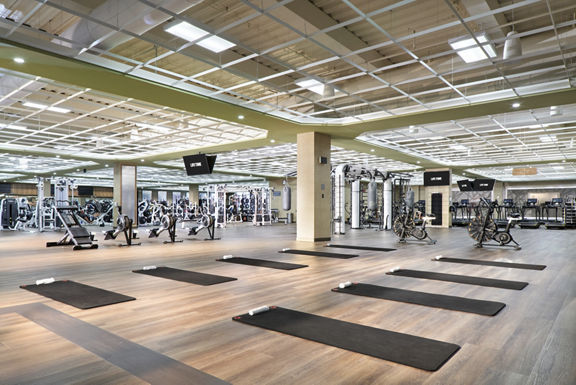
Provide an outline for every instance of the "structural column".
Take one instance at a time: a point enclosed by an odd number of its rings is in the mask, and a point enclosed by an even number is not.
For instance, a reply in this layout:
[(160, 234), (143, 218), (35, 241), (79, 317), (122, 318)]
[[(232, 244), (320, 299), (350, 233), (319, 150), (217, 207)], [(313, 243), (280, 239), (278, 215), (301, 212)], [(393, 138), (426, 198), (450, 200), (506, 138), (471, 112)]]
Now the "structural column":
[(194, 204), (194, 203), (198, 204), (199, 202), (199, 185), (189, 185), (189, 199), (190, 203)]
[[(114, 165), (114, 189), (113, 194), (115, 203), (121, 206), (123, 215), (127, 215), (131, 219), (136, 226), (138, 222), (137, 213), (137, 169), (135, 165), (121, 164), (118, 163)], [(116, 219), (117, 214), (115, 209), (114, 212), (114, 219)]]
[[(436, 215), (436, 219), (431, 221), (430, 227), (440, 227), (447, 228), (452, 226), (452, 217), (450, 211), (451, 197), (452, 193), (451, 178), (451, 169), (446, 168), (444, 169), (427, 169), (424, 176), (425, 194), (425, 201), (426, 213), (424, 214), (432, 213)], [(432, 175), (427, 177), (426, 173)]]
[(330, 161), (331, 139), (328, 135), (312, 132), (298, 134), (297, 139), (298, 152), (297, 159), (297, 240), (310, 242), (330, 240), (331, 234), (331, 198)]

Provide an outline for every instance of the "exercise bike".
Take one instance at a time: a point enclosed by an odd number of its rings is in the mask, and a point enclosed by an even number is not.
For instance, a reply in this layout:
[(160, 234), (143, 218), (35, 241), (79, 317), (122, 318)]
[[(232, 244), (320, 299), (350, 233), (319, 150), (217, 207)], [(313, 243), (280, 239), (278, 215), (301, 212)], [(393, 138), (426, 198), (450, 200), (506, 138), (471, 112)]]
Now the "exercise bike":
[[(510, 232), (513, 222), (521, 220), (520, 215), (516, 213), (511, 214), (507, 219), (507, 224), (504, 231), (499, 231), (497, 225), (492, 217), (494, 210), (494, 206), (489, 203), (485, 198), (481, 198), (481, 204), (487, 208), (487, 212), (484, 216), (480, 210), (480, 214), (471, 221), (468, 227), (469, 234), (476, 242), (475, 247), (480, 248), (487, 246), (512, 247), (517, 250), (521, 249), (520, 245), (514, 240)], [(495, 241), (497, 244), (484, 244), (491, 241)]]
[(405, 209), (395, 220), (392, 227), (393, 232), (400, 238), (398, 242), (406, 243), (408, 238), (413, 237), (419, 241), (425, 241), (429, 244), (434, 244), (438, 241), (432, 239), (427, 232), (426, 227), (427, 222), (436, 218), (433, 214), (427, 216), (421, 217), (422, 221), (420, 225), (416, 227), (411, 211)]
[(121, 206), (116, 206), (118, 214), (116, 228), (108, 231), (102, 231), (105, 236), (105, 240), (115, 239), (120, 233), (124, 233), (126, 244), (120, 244), (120, 246), (127, 246), (140, 245), (140, 243), (132, 243), (132, 240), (137, 239), (137, 233), (133, 229), (133, 220), (126, 215), (122, 214)]

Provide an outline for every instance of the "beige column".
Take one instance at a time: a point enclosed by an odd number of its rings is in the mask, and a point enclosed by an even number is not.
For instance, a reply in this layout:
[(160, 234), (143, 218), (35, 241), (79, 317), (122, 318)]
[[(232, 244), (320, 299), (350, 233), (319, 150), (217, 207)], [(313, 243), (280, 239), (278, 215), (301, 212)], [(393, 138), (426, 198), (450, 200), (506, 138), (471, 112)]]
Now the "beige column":
[(331, 198), (330, 161), (331, 139), (328, 135), (311, 132), (298, 134), (297, 139), (298, 152), (297, 157), (297, 192), (296, 196), (297, 202), (297, 240), (310, 242), (331, 240), (331, 215), (330, 210)]
[[(121, 206), (123, 215), (126, 215), (134, 221), (134, 225), (137, 226), (138, 221), (137, 214), (137, 170), (135, 165), (123, 164), (118, 163), (114, 165), (114, 180), (113, 199), (115, 203)], [(114, 210), (114, 222), (117, 217), (117, 210)]]
[(194, 203), (198, 204), (199, 200), (199, 186), (197, 185), (189, 185), (189, 199), (190, 203), (194, 204)]
[(439, 227), (446, 228), (451, 227), (452, 223), (452, 217), (449, 210), (451, 199), (452, 192), (451, 189), (451, 169), (446, 168), (442, 169), (429, 169), (425, 171), (450, 171), (449, 184), (444, 186), (424, 186), (425, 191), (426, 209), (426, 213), (432, 213), (432, 194), (438, 193), (442, 193), (442, 225), (433, 225), (429, 224), (426, 226), (435, 227)]

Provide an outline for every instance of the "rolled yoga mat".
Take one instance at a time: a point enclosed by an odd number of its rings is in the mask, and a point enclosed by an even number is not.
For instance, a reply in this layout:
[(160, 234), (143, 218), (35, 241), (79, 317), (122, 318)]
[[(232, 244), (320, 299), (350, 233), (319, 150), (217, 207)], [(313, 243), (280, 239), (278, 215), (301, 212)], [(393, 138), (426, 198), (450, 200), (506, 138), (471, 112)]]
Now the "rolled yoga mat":
[(63, 280), (45, 284), (40, 284), (22, 285), (21, 288), (52, 299), (81, 309), (86, 309), (109, 305), (134, 300), (136, 298), (127, 296), (95, 287), (67, 280)]
[(521, 269), (536, 270), (544, 270), (547, 265), (526, 264), (505, 262), (489, 261), (469, 259), (451, 258), (447, 258), (443, 257), (441, 258), (433, 258), (434, 261), (446, 262), (466, 264), (479, 265), (491, 266), (511, 268)]
[(232, 258), (227, 258), (217, 259), (217, 261), (224, 262), (255, 266), (271, 268), (276, 269), (287, 270), (291, 270), (308, 267), (308, 265), (296, 264), (288, 263), (266, 260), (247, 258), (241, 257), (234, 257)]
[(354, 258), (360, 256), (357, 254), (347, 254), (335, 253), (315, 251), (304, 250), (292, 249), (287, 248), (278, 252), (281, 253), (298, 254), (305, 255), (325, 257), (344, 259)]
[(157, 268), (149, 269), (135, 270), (132, 272), (136, 273), (148, 275), (195, 284), (206, 286), (237, 280), (237, 278), (208, 274), (166, 267), (155, 267)]
[(516, 290), (521, 290), (529, 284), (526, 282), (514, 281), (494, 279), (479, 277), (460, 275), (448, 274), (425, 271), (412, 270), (406, 269), (401, 269), (388, 272), (385, 274), (400, 276), (436, 280), (443, 281), (466, 284)]
[(267, 310), (251, 316), (247, 313), (233, 318), (235, 321), (275, 331), (340, 348), (425, 370), (434, 371), (438, 369), (459, 350), (460, 346), (444, 342), (343, 321), (279, 307), (271, 307)]
[(349, 286), (335, 288), (331, 291), (356, 295), (389, 300), (439, 308), (472, 313), (489, 316), (493, 316), (506, 306), (504, 303), (489, 301), (472, 299), (461, 297), (428, 293), (387, 287), (360, 283), (354, 283)]
[(394, 251), (397, 249), (389, 248), (382, 248), (376, 247), (362, 246), (352, 245), (332, 244), (330, 243), (325, 245), (325, 247), (337, 248), (350, 249), (364, 250), (373, 251), (378, 251), (387, 252)]

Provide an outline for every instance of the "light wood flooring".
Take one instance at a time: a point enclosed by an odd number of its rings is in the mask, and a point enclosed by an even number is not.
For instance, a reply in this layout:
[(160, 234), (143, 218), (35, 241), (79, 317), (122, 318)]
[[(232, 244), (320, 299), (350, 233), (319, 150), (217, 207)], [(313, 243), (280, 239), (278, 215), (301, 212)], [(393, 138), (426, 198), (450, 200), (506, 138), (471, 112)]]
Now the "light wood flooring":
[[(0, 308), (36, 303), (41, 303), (119, 337), (233, 384), (544, 384), (565, 385), (576, 384), (576, 231), (512, 230), (523, 250), (475, 248), (465, 229), (430, 229), (431, 236), (439, 241), (436, 245), (398, 244), (393, 234), (372, 229), (351, 231), (344, 236), (334, 236), (332, 242), (394, 248), (398, 251), (384, 252), (323, 248), (322, 244), (295, 242), (295, 225), (256, 227), (249, 225), (232, 225), (224, 230), (217, 230), (220, 241), (186, 240), (182, 243), (163, 245), (161, 239), (142, 239), (143, 245), (124, 249), (98, 235), (100, 249), (74, 252), (69, 248), (44, 248), (45, 242), (59, 240), (61, 233), (0, 232)], [(462, 347), (438, 372), (429, 372), (235, 322), (230, 318), (262, 305), (275, 305), (375, 327), (458, 344)], [(147, 384), (142, 376), (120, 368), (108, 360), (16, 313), (3, 314), (0, 310), (0, 384)], [(347, 280), (421, 291), (504, 302), (507, 306), (495, 317), (491, 317), (330, 292), (338, 283)], [(80, 310), (18, 288), (46, 277), (71, 280), (136, 297), (135, 301), (87, 310)], [(530, 282), (524, 290), (518, 291), (385, 275), (386, 270), (397, 267)], [(176, 268), (234, 277), (239, 280), (211, 286), (199, 286), (130, 272), (147, 265), (164, 265)], [(435, 262), (430, 260), (437, 255), (548, 265), (544, 271), (537, 271)], [(225, 254), (305, 264), (310, 267), (291, 271), (215, 262)], [(359, 258), (339, 259), (276, 253), (286, 247), (361, 254)]]

